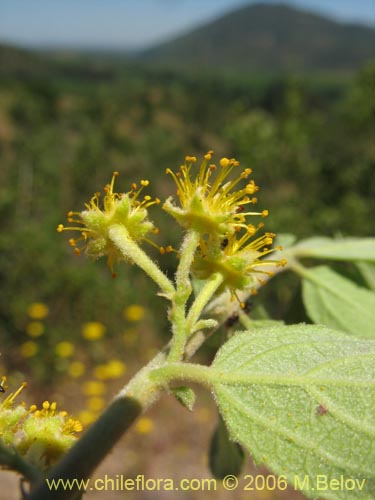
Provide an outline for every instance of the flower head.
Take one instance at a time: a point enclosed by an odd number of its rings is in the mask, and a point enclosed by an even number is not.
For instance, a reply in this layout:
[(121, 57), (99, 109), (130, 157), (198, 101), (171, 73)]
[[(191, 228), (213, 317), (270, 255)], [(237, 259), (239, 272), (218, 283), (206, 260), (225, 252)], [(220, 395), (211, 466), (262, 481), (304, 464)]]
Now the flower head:
[(260, 188), (250, 179), (240, 190), (233, 190), (242, 180), (247, 180), (252, 171), (249, 167), (244, 169), (232, 180), (227, 179), (234, 169), (238, 168), (240, 164), (236, 159), (221, 158), (219, 168), (211, 162), (213, 152), (209, 151), (205, 156), (196, 174), (192, 172), (197, 157), (186, 156), (185, 161), (177, 173), (168, 168), (166, 172), (172, 176), (177, 186), (177, 195), (179, 199), (179, 206), (174, 205), (169, 197), (162, 208), (172, 215), (184, 228), (193, 229), (202, 234), (216, 235), (220, 237), (232, 233), (239, 227), (245, 227), (246, 211), (244, 206), (256, 203), (257, 199), (252, 196)]
[(255, 285), (264, 284), (264, 276), (271, 277), (274, 273), (274, 268), (286, 265), (285, 259), (280, 260), (262, 259), (267, 255), (276, 250), (281, 250), (281, 247), (271, 248), (275, 234), (271, 233), (266, 233), (257, 238), (252, 239), (254, 235), (263, 225), (261, 222), (256, 229), (253, 225), (249, 225), (246, 232), (239, 236), (236, 234), (229, 234), (227, 238), (221, 242), (220, 247), (216, 246), (210, 237), (205, 240), (201, 239), (199, 250), (193, 265), (193, 273), (200, 279), (207, 279), (214, 273), (221, 273), (223, 276), (223, 284), (221, 290), (226, 287), (231, 291), (232, 295), (236, 296), (236, 290), (248, 291), (253, 294), (257, 293)]
[(30, 462), (43, 468), (48, 468), (62, 456), (72, 445), (76, 439), (76, 434), (82, 430), (82, 426), (80, 422), (71, 418), (65, 411), (57, 411), (57, 406), (55, 402), (44, 401), (40, 409), (34, 404), (27, 411), (25, 403), (16, 404), (16, 399), (27, 384), (23, 383), (17, 391), (8, 395), (0, 405), (0, 437), (4, 445), (13, 448)]
[(168, 212), (185, 228), (194, 230), (200, 234), (199, 244), (192, 268), (194, 275), (201, 279), (208, 279), (213, 273), (219, 273), (224, 277), (221, 289), (228, 288), (234, 296), (237, 290), (244, 290), (255, 293), (256, 286), (262, 283), (264, 275), (271, 276), (275, 267), (287, 264), (285, 260), (263, 260), (264, 257), (275, 250), (271, 248), (275, 234), (267, 233), (255, 238), (256, 233), (265, 226), (262, 222), (255, 225), (248, 222), (248, 217), (268, 217), (268, 210), (257, 212), (247, 210), (247, 206), (257, 203), (257, 199), (252, 195), (260, 189), (250, 177), (251, 168), (244, 168), (230, 181), (229, 174), (240, 166), (236, 159), (221, 158), (218, 169), (211, 161), (213, 151), (208, 151), (194, 176), (193, 171), (196, 158), (187, 156), (184, 163), (176, 174), (167, 168), (167, 173), (171, 174), (177, 186), (177, 194), (179, 201), (179, 206), (174, 205), (170, 197), (162, 207)]
[[(111, 183), (104, 187), (105, 194), (101, 205), (100, 193), (95, 193), (90, 202), (85, 204), (86, 210), (79, 212), (68, 212), (68, 222), (78, 225), (66, 227), (61, 223), (57, 228), (58, 233), (64, 230), (77, 230), (82, 234), (77, 240), (72, 238), (68, 241), (78, 255), (84, 250), (87, 255), (96, 258), (107, 255), (109, 265), (112, 271), (114, 262), (125, 258), (109, 237), (109, 228), (114, 225), (123, 225), (127, 230), (130, 237), (136, 242), (147, 241), (156, 247), (156, 245), (147, 238), (147, 234), (157, 231), (152, 222), (148, 220), (148, 209), (151, 205), (161, 203), (158, 198), (152, 199), (150, 195), (145, 195), (141, 199), (141, 194), (144, 188), (149, 185), (149, 180), (142, 180), (139, 187), (134, 182), (129, 193), (114, 193), (114, 184), (118, 173), (114, 172)], [(83, 241), (83, 246), (79, 247), (79, 241)]]

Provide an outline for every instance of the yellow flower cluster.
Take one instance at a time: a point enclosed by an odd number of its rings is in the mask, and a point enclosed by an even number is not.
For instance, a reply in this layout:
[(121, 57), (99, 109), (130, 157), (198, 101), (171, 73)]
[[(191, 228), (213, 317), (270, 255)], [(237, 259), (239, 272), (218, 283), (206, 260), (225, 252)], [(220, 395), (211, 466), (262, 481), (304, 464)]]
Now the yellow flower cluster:
[[(161, 203), (158, 198), (153, 199), (148, 195), (141, 196), (143, 189), (149, 185), (149, 180), (141, 180), (139, 188), (135, 182), (128, 193), (114, 193), (114, 184), (119, 172), (114, 172), (110, 183), (104, 187), (105, 196), (101, 204), (100, 193), (96, 193), (86, 205), (86, 210), (79, 212), (68, 212), (68, 222), (78, 225), (66, 227), (62, 224), (58, 224), (57, 231), (72, 230), (80, 231), (81, 235), (78, 239), (71, 238), (69, 242), (78, 256), (83, 251), (94, 259), (104, 256), (108, 256), (108, 264), (113, 273), (113, 265), (116, 260), (125, 260), (125, 258), (109, 237), (108, 232), (109, 228), (114, 225), (123, 225), (127, 230), (131, 238), (136, 242), (149, 241), (153, 246), (157, 245), (145, 236), (151, 232), (158, 233), (149, 219), (147, 210), (151, 205)], [(81, 240), (82, 246), (78, 245)]]
[[(259, 188), (251, 177), (252, 171), (249, 167), (241, 168), (239, 162), (234, 158), (220, 158), (218, 166), (212, 162), (214, 151), (208, 151), (204, 156), (200, 166), (196, 169), (197, 157), (187, 156), (177, 172), (167, 169), (166, 173), (171, 175), (177, 187), (177, 205), (170, 196), (163, 205), (163, 209), (177, 220), (182, 227), (199, 234), (199, 242), (198, 251), (194, 259), (193, 271), (200, 279), (207, 279), (214, 273), (220, 273), (223, 277), (223, 288), (228, 287), (231, 291), (232, 295), (236, 295), (236, 290), (254, 291), (264, 280), (264, 275), (272, 275), (275, 266), (285, 266), (285, 260), (272, 260), (263, 258), (275, 250), (271, 248), (275, 235), (269, 232), (255, 238), (256, 233), (265, 226), (262, 222), (254, 223), (248, 221), (249, 217), (268, 217), (268, 211), (252, 211), (249, 207), (257, 203), (256, 194)], [(151, 231), (157, 232), (148, 218), (147, 210), (150, 205), (161, 203), (158, 198), (152, 199), (147, 195), (140, 200), (141, 190), (150, 183), (143, 179), (140, 189), (134, 183), (128, 193), (120, 194), (114, 192), (115, 171), (110, 184), (106, 186), (103, 207), (100, 209), (100, 197), (97, 192), (86, 206), (86, 210), (79, 213), (69, 212), (68, 217), (69, 222), (76, 222), (78, 226), (65, 228), (61, 223), (56, 230), (78, 230), (84, 243), (85, 252), (95, 258), (106, 255), (112, 270), (115, 259), (132, 260), (131, 254), (126, 257), (121, 253), (109, 236), (109, 228), (114, 225), (121, 225), (136, 244), (145, 240), (157, 246), (145, 236)], [(78, 255), (82, 249), (78, 247), (78, 240), (71, 239), (70, 243)], [(174, 250), (170, 246), (158, 248), (162, 254)], [(237, 175), (231, 175), (237, 170)]]
[(193, 172), (197, 157), (187, 156), (177, 173), (167, 169), (167, 173), (171, 175), (176, 183), (179, 206), (176, 206), (170, 197), (163, 205), (163, 209), (173, 216), (184, 228), (196, 230), (200, 236), (198, 252), (194, 260), (193, 271), (198, 278), (207, 279), (214, 273), (221, 273), (223, 277), (223, 288), (228, 287), (234, 296), (237, 290), (247, 290), (255, 292), (254, 284), (262, 283), (262, 275), (272, 275), (274, 266), (285, 266), (286, 260), (262, 260), (267, 255), (275, 250), (271, 248), (275, 235), (270, 232), (254, 239), (255, 234), (264, 227), (263, 223), (254, 224), (247, 221), (249, 217), (268, 217), (268, 211), (264, 210), (260, 212), (250, 211), (246, 208), (257, 203), (257, 198), (253, 196), (260, 188), (249, 177), (252, 172), (250, 168), (243, 169), (230, 181), (229, 176), (233, 170), (239, 168), (240, 164), (236, 159), (221, 158), (218, 167), (211, 162), (213, 152), (209, 150), (195, 173)]
[(66, 411), (57, 411), (57, 406), (55, 402), (44, 401), (40, 409), (35, 405), (31, 405), (27, 411), (25, 403), (16, 404), (16, 399), (26, 385), (24, 382), (17, 391), (8, 395), (0, 404), (0, 437), (4, 445), (13, 448), (28, 461), (42, 468), (48, 468), (60, 458), (74, 443), (76, 439), (76, 434), (83, 430), (80, 422), (71, 418)]

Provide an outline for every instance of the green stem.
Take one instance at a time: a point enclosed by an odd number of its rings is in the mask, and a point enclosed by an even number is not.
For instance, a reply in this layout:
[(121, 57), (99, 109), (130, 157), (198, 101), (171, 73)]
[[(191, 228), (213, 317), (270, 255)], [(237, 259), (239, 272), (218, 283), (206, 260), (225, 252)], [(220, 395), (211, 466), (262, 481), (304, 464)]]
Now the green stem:
[(167, 384), (175, 380), (181, 380), (200, 383), (211, 388), (212, 382), (220, 380), (217, 378), (216, 371), (212, 368), (207, 366), (190, 363), (177, 363), (168, 363), (161, 367), (155, 369), (150, 375), (151, 379), (162, 384)]
[(307, 388), (320, 387), (349, 387), (353, 388), (364, 387), (375, 387), (374, 381), (353, 379), (350, 375), (340, 374), (329, 377), (313, 373), (305, 373), (297, 375), (293, 374), (253, 373), (249, 373), (239, 372), (235, 370), (223, 370), (213, 367), (189, 363), (171, 363), (155, 369), (150, 375), (151, 379), (160, 384), (167, 384), (173, 381), (179, 381), (196, 382), (211, 389), (214, 385), (223, 385), (248, 387), (256, 385), (267, 386), (286, 386)]
[(23, 458), (14, 450), (7, 447), (0, 439), (0, 463), (5, 466), (9, 469), (17, 471), (24, 477), (32, 483), (40, 479), (41, 473), (38, 469), (29, 463), (23, 460)]
[(239, 314), (239, 320), (242, 325), (249, 330), (253, 329), (253, 325), (251, 320), (241, 309), (238, 314)]
[(187, 295), (185, 302), (186, 304), (186, 301), (190, 295), (191, 291), (191, 287), (190, 276), (191, 267), (198, 244), (200, 235), (196, 231), (190, 230), (186, 235), (180, 249), (180, 259), (178, 267), (176, 273), (176, 285), (177, 293), (183, 295)]
[(219, 273), (214, 273), (210, 278), (205, 284), (199, 293), (191, 307), (188, 314), (187, 319), (187, 326), (190, 332), (199, 318), (203, 310), (208, 303), (211, 299), (223, 281), (223, 275)]
[(129, 235), (129, 233), (123, 225), (115, 224), (110, 227), (108, 232), (110, 238), (116, 246), (126, 258), (134, 262), (153, 279), (153, 280), (160, 288), (165, 296), (169, 298), (175, 291), (173, 284), (159, 268)]
[(192, 290), (190, 278), (190, 270), (199, 240), (199, 233), (192, 230), (187, 233), (181, 246), (180, 253), (181, 257), (176, 274), (176, 291), (172, 300), (173, 304), (170, 314), (170, 320), (172, 324), (172, 329), (173, 335), (170, 353), (169, 352), (168, 361), (177, 361), (181, 359), (184, 353), (184, 349), (187, 337), (189, 336), (189, 331), (185, 316), (186, 304)]
[(290, 263), (290, 269), (303, 278), (307, 278), (313, 280), (313, 281), (315, 280), (311, 277), (311, 273), (309, 271), (309, 269), (304, 266), (298, 261), (294, 258)]

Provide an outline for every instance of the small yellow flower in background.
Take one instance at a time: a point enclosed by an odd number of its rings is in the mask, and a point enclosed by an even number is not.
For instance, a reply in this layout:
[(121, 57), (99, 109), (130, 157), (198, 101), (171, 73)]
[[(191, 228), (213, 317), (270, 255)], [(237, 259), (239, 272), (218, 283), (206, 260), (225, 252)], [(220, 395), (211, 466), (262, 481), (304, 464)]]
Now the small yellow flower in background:
[(48, 316), (49, 312), (49, 310), (48, 306), (43, 303), (39, 302), (35, 302), (35, 303), (30, 304), (27, 310), (28, 316), (32, 319), (39, 320), (43, 319)]
[(99, 322), (88, 322), (83, 324), (82, 329), (82, 336), (87, 340), (88, 340), (92, 341), (97, 340), (103, 337), (106, 331), (106, 326)]
[(74, 346), (71, 342), (65, 341), (63, 341), (58, 343), (55, 347), (55, 351), (57, 355), (57, 356), (65, 358), (65, 357), (69, 357), (73, 355), (75, 347)]
[(143, 306), (135, 304), (133, 304), (126, 307), (123, 312), (124, 317), (130, 322), (135, 322), (139, 321), (143, 319), (145, 314), (145, 310)]
[(82, 388), (82, 392), (87, 396), (101, 396), (104, 392), (105, 394), (106, 386), (103, 382), (96, 381), (88, 381), (83, 384)]
[[(152, 205), (160, 203), (158, 198), (153, 199), (148, 195), (141, 196), (143, 189), (149, 185), (149, 180), (140, 180), (140, 187), (133, 183), (129, 192), (125, 193), (114, 193), (114, 185), (119, 172), (114, 172), (110, 184), (106, 185), (104, 189), (105, 195), (101, 204), (100, 193), (94, 194), (89, 203), (85, 204), (86, 210), (79, 212), (68, 212), (68, 222), (77, 224), (66, 228), (63, 224), (58, 224), (57, 231), (71, 230), (80, 232), (81, 236), (77, 240), (72, 238), (68, 241), (78, 256), (84, 250), (87, 255), (95, 259), (106, 255), (108, 259), (108, 264), (112, 272), (115, 260), (127, 260), (109, 237), (110, 226), (121, 225), (125, 227), (130, 237), (136, 242), (146, 241), (155, 246), (157, 245), (146, 237), (148, 233), (157, 231), (152, 222), (148, 220), (148, 208)], [(79, 240), (84, 244), (80, 248)]]
[(142, 417), (140, 418), (139, 418), (135, 425), (135, 427), (136, 431), (140, 434), (148, 434), (152, 431), (154, 427), (154, 423), (153, 422), (150, 418), (146, 417)]
[(73, 361), (73, 362), (69, 364), (68, 370), (67, 370), (69, 375), (73, 378), (78, 378), (84, 374), (85, 372), (85, 366), (82, 362), (78, 361)]
[(95, 377), (101, 380), (104, 380), (120, 378), (125, 372), (126, 374), (127, 367), (125, 363), (119, 360), (114, 359), (107, 362), (109, 363), (99, 365), (93, 369), (93, 373)]
[(45, 325), (42, 322), (38, 321), (32, 321), (27, 324), (26, 329), (25, 329), (27, 334), (31, 337), (36, 338), (40, 336), (44, 333), (45, 329)]
[(100, 397), (96, 396), (92, 397), (90, 397), (87, 401), (87, 409), (92, 412), (98, 412), (102, 410), (106, 404), (104, 399)]
[(39, 348), (37, 344), (33, 341), (27, 341), (23, 343), (22, 343), (20, 347), (20, 353), (22, 357), (27, 358), (33, 357), (38, 352)]
[(97, 414), (94, 413), (94, 412), (86, 410), (82, 410), (78, 415), (79, 421), (85, 426), (87, 426), (94, 422), (97, 418)]

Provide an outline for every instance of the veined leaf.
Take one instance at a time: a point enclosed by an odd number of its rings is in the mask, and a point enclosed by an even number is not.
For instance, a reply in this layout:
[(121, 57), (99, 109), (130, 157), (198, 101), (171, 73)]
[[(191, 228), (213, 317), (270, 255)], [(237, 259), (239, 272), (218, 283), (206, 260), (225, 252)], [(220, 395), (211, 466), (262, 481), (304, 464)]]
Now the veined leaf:
[(375, 261), (375, 238), (350, 238), (334, 239), (323, 237), (314, 237), (302, 241), (293, 248), (293, 254), (297, 257), (305, 257), (340, 260), (356, 260)]
[(229, 439), (228, 431), (221, 417), (211, 439), (209, 454), (209, 463), (212, 474), (217, 478), (222, 480), (225, 476), (230, 475), (238, 476), (241, 472), (244, 461), (244, 454), (243, 450), (239, 444), (234, 442)]
[(316, 323), (324, 324), (331, 327), (350, 333), (369, 338), (375, 338), (375, 294), (367, 289), (358, 286), (351, 281), (325, 266), (319, 266), (307, 270), (303, 282), (303, 300), (309, 317)]
[(327, 328), (315, 325), (294, 325), (273, 328), (255, 334), (246, 332), (236, 334), (219, 350), (212, 366), (211, 381), (219, 408), (233, 440), (243, 445), (258, 463), (262, 463), (278, 475), (284, 476), (293, 487), (301, 490), (310, 498), (323, 498), (335, 500), (369, 500), (375, 497), (375, 341), (355, 338)]
[(356, 262), (356, 265), (360, 272), (363, 278), (371, 290), (375, 290), (375, 264), (370, 262), (360, 261), (361, 262)]

